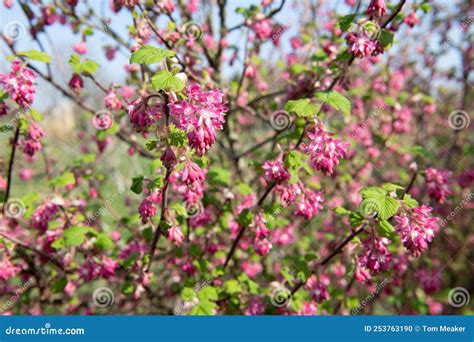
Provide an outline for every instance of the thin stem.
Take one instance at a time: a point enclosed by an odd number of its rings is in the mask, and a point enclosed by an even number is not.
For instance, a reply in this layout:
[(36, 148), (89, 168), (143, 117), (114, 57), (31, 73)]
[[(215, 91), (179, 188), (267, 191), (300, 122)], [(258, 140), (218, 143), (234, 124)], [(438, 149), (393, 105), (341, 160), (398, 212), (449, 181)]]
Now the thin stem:
[(12, 179), (14, 163), (17, 144), (18, 144), (20, 129), (20, 121), (18, 120), (13, 139), (12, 144), (11, 152), (7, 172), (7, 183), (6, 187), (4, 200), (3, 205), (3, 212), (5, 215), (6, 205), (8, 201), (11, 189), (12, 183)]

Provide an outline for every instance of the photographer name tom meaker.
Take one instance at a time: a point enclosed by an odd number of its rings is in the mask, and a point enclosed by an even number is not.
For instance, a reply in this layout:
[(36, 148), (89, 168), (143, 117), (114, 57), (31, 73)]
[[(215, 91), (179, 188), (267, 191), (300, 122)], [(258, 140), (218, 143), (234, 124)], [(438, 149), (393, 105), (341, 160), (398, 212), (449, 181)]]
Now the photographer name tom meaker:
[(451, 326), (445, 325), (433, 326), (429, 326), (423, 325), (422, 327), (422, 331), (425, 332), (455, 332), (453, 333), (460, 332), (466, 332), (466, 327), (464, 326), (456, 326), (458, 325)]

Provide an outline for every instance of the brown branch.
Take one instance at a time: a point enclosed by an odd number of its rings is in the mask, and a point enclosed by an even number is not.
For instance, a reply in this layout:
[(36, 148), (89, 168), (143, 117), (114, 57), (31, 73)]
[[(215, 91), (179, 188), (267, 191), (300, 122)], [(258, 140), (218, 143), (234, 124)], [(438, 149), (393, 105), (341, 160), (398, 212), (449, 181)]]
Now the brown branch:
[[(312, 272), (312, 274), (314, 274), (317, 268), (317, 267), (326, 265), (328, 263), (343, 250), (344, 247), (350, 242), (358, 235), (363, 232), (365, 228), (367, 225), (367, 223), (364, 223), (364, 224), (354, 231), (341, 242), (330, 254), (317, 263), (316, 267)], [(298, 291), (305, 283), (306, 282), (300, 281), (292, 288), (291, 293), (292, 295)]]
[(11, 189), (12, 181), (13, 170), (15, 157), (16, 149), (18, 143), (20, 130), (20, 121), (18, 120), (14, 135), (12, 142), (12, 146), (11, 151), (10, 158), (7, 171), (7, 182), (2, 210), (5, 215), (6, 206), (9, 198), (9, 197)]

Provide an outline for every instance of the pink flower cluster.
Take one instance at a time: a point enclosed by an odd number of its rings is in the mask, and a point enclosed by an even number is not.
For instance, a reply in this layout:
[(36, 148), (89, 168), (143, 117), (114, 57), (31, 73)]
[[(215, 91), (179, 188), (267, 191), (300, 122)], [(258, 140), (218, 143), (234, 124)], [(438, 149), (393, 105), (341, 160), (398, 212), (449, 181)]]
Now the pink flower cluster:
[(421, 205), (421, 206), (408, 210), (400, 215), (394, 217), (397, 223), (396, 226), (396, 231), (400, 234), (402, 243), (408, 251), (410, 255), (417, 257), (421, 255), (421, 253), (427, 250), (428, 246), (435, 234), (439, 230), (438, 223), (439, 219), (431, 215), (432, 208), (426, 205)]
[(281, 203), (284, 205), (287, 205), (295, 202), (295, 215), (300, 216), (307, 217), (305, 218), (310, 219), (316, 215), (323, 207), (321, 204), (324, 200), (322, 192), (318, 191), (314, 191), (305, 187), (301, 182), (293, 184), (277, 185), (275, 191), (279, 194)]
[(226, 104), (224, 102), (224, 95), (220, 90), (202, 91), (200, 85), (196, 84), (188, 87), (186, 90), (187, 99), (169, 104), (170, 112), (175, 121), (177, 127), (186, 131), (190, 146), (195, 149), (200, 156), (204, 155), (216, 141), (216, 130), (222, 130), (225, 121), (224, 114), (227, 110)]
[(148, 196), (144, 198), (139, 207), (139, 211), (142, 222), (145, 223), (152, 217), (156, 215), (156, 211), (157, 211), (155, 204), (160, 202), (162, 197), (161, 192), (153, 192), (148, 195)]
[(0, 279), (7, 280), (15, 276), (21, 269), (13, 264), (9, 259), (7, 255), (5, 253), (2, 260), (0, 260)]
[(113, 276), (116, 270), (119, 265), (117, 261), (110, 258), (104, 255), (100, 261), (97, 261), (91, 258), (84, 263), (79, 270), (80, 275), (84, 280), (89, 281), (99, 278), (103, 278), (107, 279)]
[(45, 131), (38, 125), (36, 123), (32, 122), (29, 127), (28, 133), (22, 143), (22, 148), (24, 153), (32, 158), (37, 151), (41, 150), (42, 146), (41, 142), (38, 140), (45, 135)]
[(376, 56), (384, 52), (382, 45), (376, 40), (372, 39), (368, 37), (363, 33), (357, 33), (351, 32), (346, 35), (346, 41), (348, 45), (350, 50), (354, 56), (361, 58), (368, 56)]
[(386, 238), (375, 237), (370, 237), (363, 242), (363, 250), (358, 262), (361, 267), (368, 269), (370, 273), (374, 275), (384, 271), (388, 270), (392, 254), (388, 250), (386, 246), (391, 242)]
[(34, 84), (36, 79), (36, 74), (30, 69), (21, 64), (20, 60), (14, 60), (12, 63), (12, 71), (8, 74), (0, 74), (0, 83), (3, 87), (5, 92), (9, 94), (12, 100), (22, 107), (29, 107), (34, 100), (35, 88)]
[(426, 190), (430, 197), (436, 200), (441, 204), (445, 203), (446, 197), (451, 194), (450, 187), (450, 182), (451, 172), (444, 170), (439, 170), (429, 167), (431, 168), (426, 169)]
[(273, 29), (272, 24), (272, 20), (267, 18), (263, 18), (265, 19), (260, 19), (256, 21), (255, 22), (251, 27), (255, 32), (256, 35), (258, 39), (262, 41), (266, 39), (271, 36)]
[(313, 300), (320, 303), (329, 299), (328, 287), (330, 280), (328, 276), (324, 274), (317, 275), (312, 275), (307, 281), (305, 285), (305, 289), (306, 289)]
[(49, 222), (54, 215), (58, 212), (60, 208), (57, 204), (50, 202), (45, 202), (45, 203), (37, 207), (32, 217), (32, 221), (33, 227), (39, 230), (45, 232), (48, 228)]
[(262, 167), (264, 174), (266, 180), (270, 182), (282, 183), (290, 178), (290, 174), (284, 165), (281, 159), (278, 159), (274, 161), (266, 161)]
[(129, 117), (130, 121), (138, 131), (145, 131), (151, 126), (157, 122), (162, 116), (164, 109), (161, 103), (152, 104), (148, 104), (148, 99), (144, 98), (145, 99), (139, 98), (128, 105), (128, 109)]
[(331, 134), (323, 128), (319, 126), (316, 126), (313, 131), (308, 132), (307, 135), (311, 143), (302, 145), (302, 150), (310, 156), (310, 165), (315, 169), (321, 171), (327, 175), (331, 175), (335, 172), (335, 167), (339, 164), (339, 160), (345, 157), (348, 150), (349, 144), (338, 139), (333, 138)]
[(270, 232), (266, 226), (263, 216), (259, 214), (255, 217), (254, 226), (255, 232), (254, 249), (257, 254), (262, 256), (268, 254), (272, 247), (273, 247), (271, 241), (267, 238)]

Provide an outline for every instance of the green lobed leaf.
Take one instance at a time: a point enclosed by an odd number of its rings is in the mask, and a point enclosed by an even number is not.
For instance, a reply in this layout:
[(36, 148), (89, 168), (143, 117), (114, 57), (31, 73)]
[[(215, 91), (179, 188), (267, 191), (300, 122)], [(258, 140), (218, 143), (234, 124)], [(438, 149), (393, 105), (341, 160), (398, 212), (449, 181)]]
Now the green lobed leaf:
[(65, 186), (75, 184), (75, 177), (73, 173), (71, 172), (65, 172), (64, 174), (53, 179), (49, 181), (49, 184), (52, 186)]
[(338, 22), (339, 26), (342, 31), (347, 31), (350, 27), (355, 18), (356, 18), (357, 14), (350, 14), (340, 18)]
[(132, 54), (130, 60), (130, 64), (135, 63), (147, 65), (160, 62), (165, 58), (167, 58), (175, 56), (175, 52), (170, 50), (159, 48), (149, 45), (144, 45)]
[(64, 241), (64, 245), (67, 247), (75, 246), (79, 246), (84, 242), (86, 235), (86, 234), (90, 233), (92, 234), (96, 234), (95, 230), (90, 227), (86, 227), (74, 226), (76, 227), (71, 227), (65, 230), (63, 236)]
[(379, 41), (381, 45), (385, 48), (391, 46), (393, 42), (394, 37), (394, 33), (388, 30), (384, 29), (382, 29), (378, 38)]
[(310, 118), (315, 116), (320, 108), (317, 104), (311, 103), (310, 99), (305, 99), (295, 100), (291, 100), (286, 103), (285, 108), (286, 111), (296, 113), (297, 116), (302, 117)]
[(156, 73), (151, 79), (152, 84), (155, 90), (159, 91), (161, 90), (178, 92), (184, 89), (185, 84), (183, 80), (178, 77), (174, 75), (169, 71), (163, 70)]
[(332, 91), (316, 92), (316, 97), (328, 104), (335, 109), (338, 110), (342, 111), (345, 115), (350, 115), (351, 113), (351, 104), (350, 100), (338, 92), (333, 90)]
[(47, 53), (36, 50), (27, 50), (29, 51), (19, 52), (16, 55), (26, 57), (32, 60), (34, 60), (46, 63), (51, 63), (52, 59)]
[(132, 178), (132, 184), (130, 189), (134, 192), (134, 193), (139, 194), (142, 192), (143, 188), (144, 177), (145, 176), (142, 175)]

